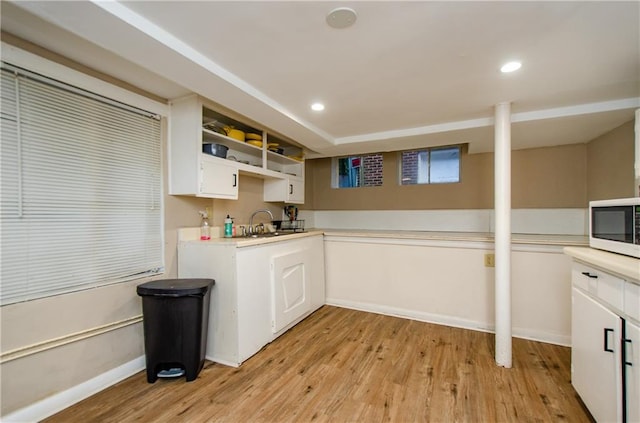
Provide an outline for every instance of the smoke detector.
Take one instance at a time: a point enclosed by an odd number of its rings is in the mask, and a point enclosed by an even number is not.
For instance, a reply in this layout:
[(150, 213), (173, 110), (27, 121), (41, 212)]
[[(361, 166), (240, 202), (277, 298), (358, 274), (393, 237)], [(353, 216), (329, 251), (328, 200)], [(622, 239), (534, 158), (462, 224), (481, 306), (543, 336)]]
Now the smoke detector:
[(329, 26), (333, 28), (340, 29), (346, 28), (354, 24), (357, 18), (356, 12), (353, 9), (345, 7), (341, 7), (332, 10), (326, 17), (326, 21)]

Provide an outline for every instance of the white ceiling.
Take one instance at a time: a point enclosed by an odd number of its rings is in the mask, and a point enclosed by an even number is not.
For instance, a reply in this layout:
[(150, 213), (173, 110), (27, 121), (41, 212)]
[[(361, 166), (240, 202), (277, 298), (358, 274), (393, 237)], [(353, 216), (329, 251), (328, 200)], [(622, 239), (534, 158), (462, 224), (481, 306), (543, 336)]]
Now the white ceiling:
[[(534, 2), (382, 1), (366, 2), (284, 1), (147, 1), (101, 2), (78, 1), (2, 2), (2, 29), (168, 99), (195, 92), (291, 138), (321, 155), (350, 154), (469, 142), (470, 153), (493, 150), (493, 108), (499, 102), (511, 102), (513, 149), (586, 142), (634, 118), (634, 110), (640, 107), (640, 1), (621, 2)], [(344, 29), (329, 28), (324, 18), (334, 7), (352, 7), (359, 15), (354, 26)], [(509, 59), (522, 60), (523, 69), (511, 74), (500, 74), (499, 67)], [(326, 110), (320, 113), (309, 110), (313, 101), (326, 103)]]

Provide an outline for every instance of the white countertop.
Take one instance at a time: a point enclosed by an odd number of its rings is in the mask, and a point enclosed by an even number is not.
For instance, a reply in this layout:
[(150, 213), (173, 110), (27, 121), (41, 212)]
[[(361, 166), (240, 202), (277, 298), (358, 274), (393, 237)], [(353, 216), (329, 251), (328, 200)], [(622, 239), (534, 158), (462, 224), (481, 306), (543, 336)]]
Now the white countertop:
[[(325, 236), (396, 239), (441, 241), (482, 242), (494, 242), (495, 238), (494, 233), (472, 232), (454, 232), (420, 231), (386, 230), (342, 229), (329, 229), (313, 228), (299, 233), (282, 232), (280, 236), (260, 238), (236, 237), (232, 238), (214, 237), (209, 241), (199, 241), (199, 228), (181, 228), (179, 232), (179, 242), (202, 242), (228, 244), (241, 247), (264, 244), (299, 238), (324, 234)], [(588, 247), (588, 236), (546, 234), (512, 234), (511, 239), (513, 244), (545, 245), (556, 246)]]
[(213, 237), (209, 240), (203, 241), (199, 239), (199, 228), (184, 228), (179, 230), (179, 242), (194, 242), (206, 244), (227, 245), (231, 245), (239, 248), (297, 239), (312, 236), (323, 235), (323, 231), (319, 230), (308, 230), (304, 232), (280, 232), (280, 235), (276, 236), (251, 238), (253, 237), (235, 237), (231, 238), (217, 237)]
[(575, 259), (591, 265), (596, 266), (615, 274), (631, 282), (640, 284), (640, 259), (635, 258), (623, 255), (586, 247), (565, 247), (563, 252)]

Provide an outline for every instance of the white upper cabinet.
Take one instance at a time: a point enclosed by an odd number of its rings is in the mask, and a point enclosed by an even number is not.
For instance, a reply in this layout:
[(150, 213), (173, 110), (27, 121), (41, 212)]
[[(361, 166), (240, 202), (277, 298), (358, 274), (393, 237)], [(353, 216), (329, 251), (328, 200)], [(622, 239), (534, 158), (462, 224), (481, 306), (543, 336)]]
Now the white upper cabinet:
[[(238, 199), (238, 188), (242, 174), (264, 179), (265, 188), (264, 201), (300, 203), (304, 202), (304, 165), (302, 148), (282, 137), (277, 136), (253, 124), (247, 124), (234, 117), (216, 111), (215, 107), (196, 95), (192, 95), (172, 101), (169, 125), (168, 161), (169, 165), (169, 195), (191, 195), (199, 197), (233, 199)], [(227, 147), (226, 157), (219, 157), (204, 151), (209, 144)]]
[(267, 180), (264, 181), (264, 201), (283, 201), (287, 203), (298, 204), (304, 203), (304, 179), (296, 176), (288, 176), (283, 180), (279, 179)]
[(215, 158), (203, 157), (201, 163), (201, 175), (200, 177), (201, 185), (199, 189), (200, 196), (204, 196), (216, 198), (238, 199), (238, 168), (232, 164), (226, 163), (221, 160), (215, 160)]

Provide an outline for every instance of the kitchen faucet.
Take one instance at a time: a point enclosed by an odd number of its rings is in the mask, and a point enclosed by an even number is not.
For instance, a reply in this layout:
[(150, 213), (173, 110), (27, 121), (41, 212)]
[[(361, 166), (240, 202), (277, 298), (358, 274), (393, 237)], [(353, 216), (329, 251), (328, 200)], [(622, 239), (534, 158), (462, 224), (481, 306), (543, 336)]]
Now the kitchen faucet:
[(249, 234), (253, 234), (254, 230), (253, 223), (253, 219), (255, 215), (261, 212), (267, 213), (270, 217), (271, 221), (275, 220), (271, 211), (267, 209), (260, 209), (253, 212), (253, 213), (250, 218), (249, 226), (248, 230)]

